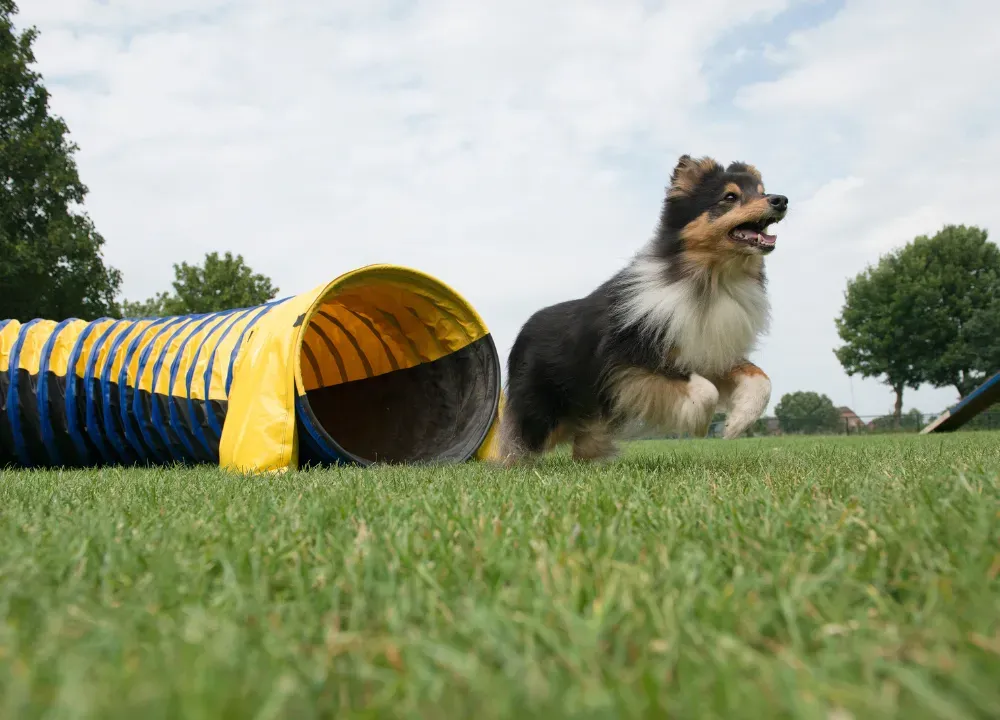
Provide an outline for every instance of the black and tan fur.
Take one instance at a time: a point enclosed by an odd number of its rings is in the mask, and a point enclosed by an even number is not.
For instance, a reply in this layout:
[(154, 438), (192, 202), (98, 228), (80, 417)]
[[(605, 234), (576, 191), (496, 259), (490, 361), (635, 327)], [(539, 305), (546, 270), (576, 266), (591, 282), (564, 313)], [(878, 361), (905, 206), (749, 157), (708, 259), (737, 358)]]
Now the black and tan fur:
[(763, 259), (774, 248), (774, 237), (763, 232), (767, 225), (780, 221), (787, 211), (787, 197), (766, 194), (760, 173), (751, 165), (735, 162), (725, 168), (710, 158), (697, 159), (681, 156), (672, 176), (654, 237), (627, 266), (587, 296), (548, 307), (533, 314), (519, 332), (508, 359), (508, 381), (495, 458), (507, 464), (545, 452), (561, 443), (571, 443), (576, 460), (595, 460), (615, 455), (617, 439), (637, 427), (704, 436), (717, 408), (728, 412), (725, 437), (736, 437), (761, 416), (770, 399), (770, 380), (747, 358), (770, 319)]

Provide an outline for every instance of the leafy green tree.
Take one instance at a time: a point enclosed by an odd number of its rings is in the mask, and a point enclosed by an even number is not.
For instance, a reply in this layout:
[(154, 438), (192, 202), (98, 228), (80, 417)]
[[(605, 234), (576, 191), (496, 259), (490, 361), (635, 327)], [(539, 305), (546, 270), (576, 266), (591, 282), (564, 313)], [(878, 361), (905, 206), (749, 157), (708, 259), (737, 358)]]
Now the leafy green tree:
[(927, 330), (929, 342), (923, 347), (925, 354), (916, 359), (923, 370), (927, 381), (937, 387), (953, 386), (963, 398), (997, 369), (1000, 321), (996, 313), (1000, 307), (1000, 248), (988, 240), (987, 230), (972, 226), (948, 225), (933, 236), (919, 236), (900, 253), (901, 269), (912, 285), (921, 289), (909, 298), (912, 313)]
[(32, 48), (37, 32), (33, 27), (17, 33), (12, 20), (18, 9), (12, 0), (0, 0), (0, 317), (26, 320), (36, 317), (59, 319), (75, 316), (86, 320), (116, 312), (115, 299), (122, 279), (118, 271), (105, 265), (102, 256), (103, 239), (81, 207), (88, 191), (79, 178), (74, 156), (78, 147), (67, 139), (68, 127), (62, 119), (49, 113), (49, 96), (40, 74), (30, 69), (35, 61)]
[(242, 255), (233, 256), (229, 251), (222, 257), (216, 252), (206, 254), (203, 265), (174, 264), (173, 293), (161, 293), (144, 301), (123, 303), (124, 315), (131, 317), (156, 317), (204, 313), (260, 305), (276, 297), (278, 290), (267, 276), (255, 272), (246, 264)]
[(976, 311), (965, 325), (963, 329), (965, 340), (969, 345), (977, 369), (986, 377), (1000, 371), (1000, 295), (986, 306)]
[(873, 430), (880, 431), (901, 430), (911, 432), (917, 431), (923, 427), (923, 414), (917, 409), (913, 408), (905, 413), (898, 419), (893, 415), (888, 415), (876, 418), (872, 422)]
[(170, 303), (171, 297), (168, 293), (162, 292), (155, 295), (155, 296), (143, 301), (130, 301), (126, 300), (121, 303), (121, 314), (125, 317), (139, 318), (146, 317), (164, 317), (174, 314), (166, 311), (166, 306)]
[(805, 434), (834, 433), (843, 429), (840, 413), (827, 395), (808, 391), (800, 391), (783, 395), (773, 411), (782, 431), (789, 434)]
[(870, 268), (848, 283), (844, 307), (836, 325), (844, 345), (834, 351), (847, 373), (880, 378), (896, 392), (894, 417), (900, 421), (904, 387), (918, 388), (924, 381), (938, 387), (954, 386), (962, 398), (1000, 367), (1000, 248), (989, 241), (986, 230), (965, 225), (948, 225), (932, 237), (920, 236), (906, 246), (880, 258), (878, 265)]
[(894, 417), (897, 425), (901, 416), (904, 388), (918, 389), (925, 376), (921, 367), (914, 361), (926, 354), (926, 349), (931, 343), (928, 326), (912, 310), (913, 297), (928, 291), (901, 269), (903, 264), (898, 252), (882, 257), (876, 266), (868, 268), (848, 282), (842, 314), (835, 321), (839, 336), (846, 343), (833, 351), (847, 374), (878, 378), (895, 392)]

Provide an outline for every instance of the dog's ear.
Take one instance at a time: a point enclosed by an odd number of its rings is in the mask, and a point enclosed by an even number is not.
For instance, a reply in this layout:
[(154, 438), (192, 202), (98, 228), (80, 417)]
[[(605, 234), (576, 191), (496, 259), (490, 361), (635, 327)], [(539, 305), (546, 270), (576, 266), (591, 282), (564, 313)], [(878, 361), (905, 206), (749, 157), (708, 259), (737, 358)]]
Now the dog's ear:
[(761, 174), (757, 168), (750, 164), (738, 161), (730, 164), (726, 170), (727, 173), (747, 173), (754, 177), (758, 183), (762, 183), (762, 178)]
[(714, 171), (722, 171), (721, 166), (713, 159), (706, 157), (695, 159), (686, 153), (680, 157), (671, 177), (671, 184), (668, 190), (668, 197), (690, 196), (705, 176)]

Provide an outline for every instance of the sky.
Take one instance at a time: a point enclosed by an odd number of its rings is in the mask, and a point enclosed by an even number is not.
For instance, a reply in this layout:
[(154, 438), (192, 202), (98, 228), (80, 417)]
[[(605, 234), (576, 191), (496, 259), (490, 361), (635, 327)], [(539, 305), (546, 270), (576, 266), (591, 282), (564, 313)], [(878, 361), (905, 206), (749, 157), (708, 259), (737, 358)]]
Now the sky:
[[(561, 0), (282, 0), (22, 0), (18, 24), (37, 26), (36, 57), (55, 111), (68, 122), (82, 179), (91, 191), (84, 206), (106, 240), (106, 260), (124, 273), (124, 296), (137, 301), (170, 287), (173, 262), (199, 262), (207, 251), (239, 252), (254, 269), (269, 274), (284, 296), (305, 291), (359, 266), (380, 261), (412, 266), (438, 277), (462, 293), (486, 319), (504, 359), (522, 322), (541, 306), (584, 295), (620, 268), (652, 235), (669, 175), (681, 153), (754, 163), (762, 172), (769, 191), (788, 195), (791, 205), (767, 264), (773, 324), (752, 357), (773, 379), (772, 407), (786, 391), (815, 390), (865, 416), (890, 412), (894, 395), (874, 379), (848, 378), (833, 355), (846, 282), (886, 252), (948, 223), (976, 224), (1000, 234), (996, 171), (1000, 164), (1000, 3), (990, 0)], [(924, 387), (905, 395), (905, 408), (937, 413), (958, 399), (955, 390)]]

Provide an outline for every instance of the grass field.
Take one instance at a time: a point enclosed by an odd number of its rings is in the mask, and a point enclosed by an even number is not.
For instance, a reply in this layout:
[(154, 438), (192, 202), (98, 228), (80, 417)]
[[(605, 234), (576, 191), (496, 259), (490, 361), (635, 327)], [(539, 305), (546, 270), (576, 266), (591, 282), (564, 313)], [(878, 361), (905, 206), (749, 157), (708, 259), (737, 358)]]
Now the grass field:
[(534, 468), (506, 472), (478, 465), (445, 468), (314, 471), (274, 478), (237, 479), (210, 469), (60, 473), (0, 472), (0, 711), (5, 717), (312, 718), (350, 710), (378, 717), (629, 717), (742, 718), (997, 717), (1000, 704), (1000, 434), (637, 443), (616, 464), (581, 468), (558, 456)]

